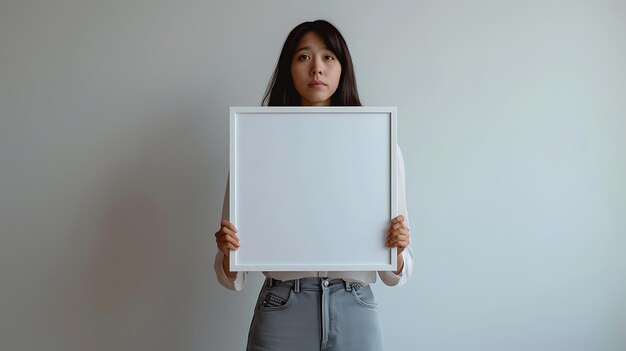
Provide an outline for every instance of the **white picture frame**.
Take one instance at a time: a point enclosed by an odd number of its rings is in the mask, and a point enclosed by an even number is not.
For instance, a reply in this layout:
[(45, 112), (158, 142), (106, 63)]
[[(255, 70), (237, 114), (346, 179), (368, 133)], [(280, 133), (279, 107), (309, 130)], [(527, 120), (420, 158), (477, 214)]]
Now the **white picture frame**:
[(395, 107), (230, 107), (230, 131), (229, 220), (238, 230), (241, 246), (230, 253), (230, 271), (395, 271), (397, 267), (397, 249), (384, 246), (390, 220), (398, 215), (396, 137), (397, 112)]

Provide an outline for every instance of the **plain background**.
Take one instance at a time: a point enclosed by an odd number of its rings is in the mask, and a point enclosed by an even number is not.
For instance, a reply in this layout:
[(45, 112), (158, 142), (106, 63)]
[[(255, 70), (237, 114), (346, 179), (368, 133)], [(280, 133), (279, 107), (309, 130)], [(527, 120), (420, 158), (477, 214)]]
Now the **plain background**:
[(405, 157), (412, 240), (416, 256), (414, 275), (407, 285), (397, 289), (375, 284), (387, 350), (568, 350), (621, 351), (626, 349), (626, 155), (626, 47), (626, 4), (622, 1), (311, 1), (28, 1), (1, 0), (0, 17), (0, 350), (242, 350), (262, 275), (252, 274), (243, 292), (231, 292), (218, 285), (211, 266), (216, 252), (213, 234), (218, 228), (228, 168), (228, 106), (258, 106), (287, 32), (301, 21), (325, 18), (336, 24), (345, 36), (353, 54), (361, 97), (366, 105), (398, 105), (398, 138)]

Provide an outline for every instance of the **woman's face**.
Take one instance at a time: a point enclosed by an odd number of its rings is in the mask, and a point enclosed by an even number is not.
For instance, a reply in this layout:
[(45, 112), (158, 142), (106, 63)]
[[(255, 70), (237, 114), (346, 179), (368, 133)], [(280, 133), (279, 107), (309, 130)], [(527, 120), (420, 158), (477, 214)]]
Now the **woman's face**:
[(291, 72), (294, 86), (301, 98), (301, 102), (303, 106), (329, 106), (331, 103), (331, 97), (337, 89), (341, 73), (341, 65), (335, 54), (331, 51), (327, 49), (325, 44), (321, 37), (314, 32), (307, 32), (296, 45), (296, 50), (292, 58), (291, 67)]

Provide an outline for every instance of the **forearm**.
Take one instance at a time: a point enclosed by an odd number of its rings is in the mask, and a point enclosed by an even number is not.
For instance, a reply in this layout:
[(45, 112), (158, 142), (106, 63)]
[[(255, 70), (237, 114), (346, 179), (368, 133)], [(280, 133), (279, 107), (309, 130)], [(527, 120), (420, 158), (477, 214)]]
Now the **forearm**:
[(227, 277), (232, 279), (235, 278), (237, 273), (236, 272), (232, 272), (230, 271), (229, 260), (229, 256), (224, 256), (222, 262), (222, 267), (224, 272)]
[(398, 270), (394, 272), (393, 273), (397, 275), (400, 275), (404, 266), (404, 259), (402, 253), (399, 253), (397, 256), (397, 264)]

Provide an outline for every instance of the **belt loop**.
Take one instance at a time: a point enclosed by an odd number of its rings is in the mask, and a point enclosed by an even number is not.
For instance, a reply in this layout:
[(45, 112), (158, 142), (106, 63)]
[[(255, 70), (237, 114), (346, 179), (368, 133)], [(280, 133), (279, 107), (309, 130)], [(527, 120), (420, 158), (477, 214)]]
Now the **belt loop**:
[(345, 285), (345, 290), (349, 292), (353, 291), (352, 290), (352, 287), (350, 283), (348, 281), (344, 281)]
[(268, 287), (272, 287), (274, 282), (274, 279), (270, 277), (269, 279), (268, 277)]
[(294, 291), (295, 293), (299, 293), (300, 291), (300, 279), (295, 279), (294, 282)]

